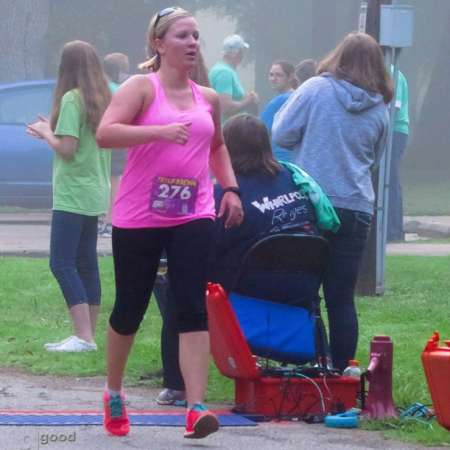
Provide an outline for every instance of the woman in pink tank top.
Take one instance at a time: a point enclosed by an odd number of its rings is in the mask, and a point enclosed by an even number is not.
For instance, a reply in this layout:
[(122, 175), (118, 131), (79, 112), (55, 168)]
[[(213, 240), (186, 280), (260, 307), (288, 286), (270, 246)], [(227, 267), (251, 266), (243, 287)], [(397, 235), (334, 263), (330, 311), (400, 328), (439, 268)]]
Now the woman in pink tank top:
[(156, 55), (143, 65), (153, 73), (133, 76), (120, 87), (107, 110), (97, 131), (97, 142), (102, 148), (128, 148), (126, 166), (114, 206), (112, 239), (116, 282), (116, 300), (109, 322), (107, 352), (107, 384), (104, 395), (104, 425), (107, 432), (114, 435), (127, 435), (130, 428), (122, 390), (123, 373), (132, 343), (148, 304), (162, 251), (167, 253), (169, 275), (172, 281), (173, 299), (167, 307), (176, 318), (180, 348), (180, 366), (185, 383), (188, 405), (185, 438), (202, 438), (218, 429), (218, 419), (202, 404), (207, 383), (209, 351), (209, 338), (205, 302), (206, 266), (215, 212), (210, 170), (224, 190), (218, 216), (224, 216), (226, 228), (238, 225), (244, 220), (238, 187), (221, 131), (219, 99), (216, 93), (189, 80), (189, 72), (195, 67), (199, 51), (199, 33), (197, 23), (190, 13), (180, 8), (166, 8), (151, 18), (148, 38), (149, 54)]

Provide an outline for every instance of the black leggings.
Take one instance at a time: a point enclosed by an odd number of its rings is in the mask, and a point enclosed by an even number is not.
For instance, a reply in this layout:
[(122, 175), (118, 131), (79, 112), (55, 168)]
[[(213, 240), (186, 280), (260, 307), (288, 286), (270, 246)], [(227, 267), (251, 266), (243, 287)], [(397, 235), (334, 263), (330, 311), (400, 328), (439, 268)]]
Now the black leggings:
[(168, 263), (168, 273), (173, 282), (171, 286), (172, 292), (167, 307), (174, 319), (175, 327), (178, 333), (208, 330), (205, 300), (207, 261), (214, 222), (209, 219), (199, 219), (182, 225), (165, 228), (125, 229), (113, 227), (112, 240), (116, 287), (116, 301), (110, 317), (110, 325), (120, 335), (130, 335), (136, 333), (146, 311), (153, 287), (162, 251), (166, 251)]

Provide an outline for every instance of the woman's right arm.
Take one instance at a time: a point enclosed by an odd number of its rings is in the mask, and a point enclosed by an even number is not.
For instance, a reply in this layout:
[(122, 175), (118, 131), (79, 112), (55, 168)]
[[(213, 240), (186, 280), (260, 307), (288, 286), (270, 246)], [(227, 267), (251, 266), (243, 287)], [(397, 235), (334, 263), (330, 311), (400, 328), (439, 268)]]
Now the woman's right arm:
[(176, 123), (168, 125), (134, 125), (133, 122), (137, 116), (146, 111), (153, 101), (154, 95), (153, 85), (148, 78), (148, 75), (136, 75), (127, 80), (114, 95), (110, 104), (106, 110), (103, 116), (96, 133), (96, 139), (99, 147), (108, 148), (123, 148), (147, 143), (162, 139), (178, 143), (183, 145), (187, 142), (189, 124)]

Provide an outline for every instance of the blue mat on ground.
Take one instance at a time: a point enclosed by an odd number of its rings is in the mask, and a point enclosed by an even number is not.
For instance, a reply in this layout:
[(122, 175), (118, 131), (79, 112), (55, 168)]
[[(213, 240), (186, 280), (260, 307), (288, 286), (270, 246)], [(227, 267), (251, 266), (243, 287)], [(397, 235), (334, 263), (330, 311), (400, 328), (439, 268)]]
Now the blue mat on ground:
[[(96, 425), (102, 425), (103, 415), (99, 412), (63, 412), (65, 411), (48, 413), (44, 411), (31, 411), (27, 412), (23, 411), (17, 412), (4, 410), (0, 412), (0, 425), (17, 426), (73, 426)], [(158, 412), (129, 412), (129, 416), (131, 425), (138, 426), (181, 427), (185, 427), (185, 417), (184, 413)], [(223, 414), (217, 413), (221, 427), (234, 426), (257, 426), (255, 422), (241, 415), (227, 413)]]

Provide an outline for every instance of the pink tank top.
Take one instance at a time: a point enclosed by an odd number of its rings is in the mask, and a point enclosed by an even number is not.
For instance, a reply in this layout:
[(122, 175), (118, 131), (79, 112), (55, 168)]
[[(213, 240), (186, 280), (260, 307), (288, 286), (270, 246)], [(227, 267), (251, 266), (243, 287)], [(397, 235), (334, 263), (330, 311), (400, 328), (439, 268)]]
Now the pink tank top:
[(210, 148), (214, 132), (214, 125), (212, 117), (212, 106), (206, 100), (195, 83), (190, 81), (194, 103), (190, 110), (180, 110), (167, 99), (157, 73), (151, 73), (148, 80), (153, 83), (155, 95), (150, 107), (134, 121), (134, 125), (161, 125), (192, 122), (189, 128), (189, 139), (185, 146), (164, 140), (157, 140), (147, 144), (130, 147), (127, 152), (126, 164), (119, 190), (115, 200), (113, 212), (113, 225), (122, 228), (150, 228), (175, 226), (197, 219), (215, 217), (215, 210), (212, 181), (209, 172), (209, 160)]

